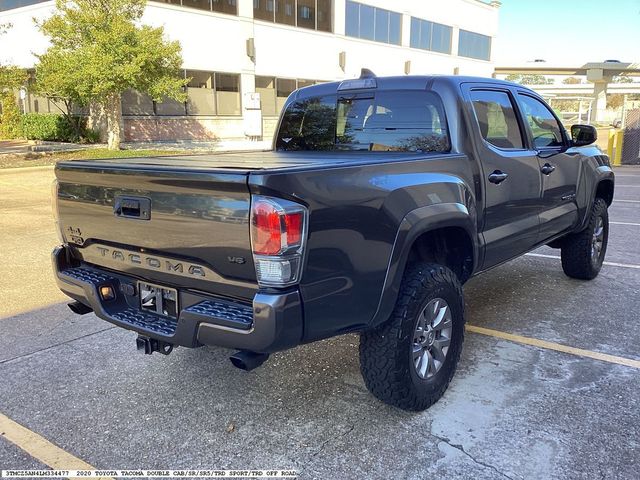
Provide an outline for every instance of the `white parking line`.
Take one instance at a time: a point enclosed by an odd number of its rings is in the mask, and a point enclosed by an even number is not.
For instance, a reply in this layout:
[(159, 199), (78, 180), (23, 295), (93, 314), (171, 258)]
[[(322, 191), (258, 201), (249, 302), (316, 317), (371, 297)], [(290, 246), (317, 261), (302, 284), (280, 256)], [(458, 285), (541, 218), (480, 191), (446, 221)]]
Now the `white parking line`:
[[(627, 264), (612, 262), (606, 262), (606, 261), (602, 264), (609, 266), (628, 268), (636, 269), (640, 269), (640, 265)], [(532, 253), (527, 253), (526, 256), (555, 259), (561, 259), (561, 257), (552, 255)]]
[(608, 223), (615, 225), (621, 225), (636, 226), (640, 226), (640, 223), (621, 222), (617, 222), (611, 221)]
[(618, 184), (617, 183), (616, 188), (621, 187), (636, 188), (640, 188), (640, 185), (634, 185)]
[(614, 199), (614, 203), (640, 203), (640, 200), (628, 200)]

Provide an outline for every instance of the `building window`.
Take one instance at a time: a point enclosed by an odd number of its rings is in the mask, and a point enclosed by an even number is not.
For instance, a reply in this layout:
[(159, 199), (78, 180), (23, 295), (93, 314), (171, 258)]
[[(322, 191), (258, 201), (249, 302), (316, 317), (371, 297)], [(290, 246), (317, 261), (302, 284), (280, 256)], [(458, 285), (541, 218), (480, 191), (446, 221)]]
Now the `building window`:
[(123, 115), (147, 115), (170, 116), (182, 116), (186, 115), (197, 116), (230, 115), (242, 115), (241, 104), (240, 75), (236, 74), (200, 71), (194, 70), (187, 70), (182, 73), (190, 80), (186, 87), (187, 101), (183, 103), (167, 98), (155, 103), (149, 96), (132, 90), (126, 91), (122, 98)]
[(122, 111), (123, 115), (132, 116), (147, 116), (154, 115), (154, 103), (150, 96), (131, 89), (129, 89), (122, 94)]
[(317, 30), (322, 31), (328, 32), (332, 32), (332, 19), (331, 15), (332, 9), (332, 0), (317, 0), (316, 16), (317, 20)]
[(412, 17), (411, 20), (411, 28), (410, 47), (443, 53), (451, 54), (452, 27)]
[(153, 0), (162, 3), (166, 3), (178, 5), (185, 7), (228, 14), (237, 15), (237, 0)]
[(216, 115), (216, 107), (214, 87), (214, 82), (215, 74), (211, 72), (186, 70), (186, 76), (191, 79), (187, 85), (187, 115)]
[(459, 42), (458, 55), (465, 57), (483, 60), (490, 60), (491, 52), (491, 37), (464, 30), (460, 30), (459, 35)]
[(182, 0), (182, 6), (204, 10), (211, 10), (211, 1), (209, 0)]
[(263, 20), (274, 21), (274, 0), (254, 0), (253, 4), (254, 8), (254, 18)]
[(318, 82), (314, 80), (310, 80), (298, 79), (297, 82), (297, 87), (298, 89), (317, 84)]
[(288, 97), (294, 90), (319, 83), (317, 80), (303, 79), (287, 79), (271, 77), (264, 77), (256, 76), (255, 80), (256, 84), (256, 92), (260, 94), (261, 104), (261, 108), (263, 116), (278, 116)]
[(0, 11), (10, 10), (13, 9), (45, 2), (46, 0), (2, 0), (0, 3)]
[(255, 78), (256, 92), (260, 94), (261, 106), (262, 114), (265, 116), (276, 116), (275, 78), (273, 77), (262, 77), (256, 76)]
[(212, 10), (216, 12), (225, 13), (235, 15), (237, 15), (237, 0), (212, 0)]
[(313, 29), (315, 29), (315, 0), (297, 0), (298, 7), (297, 10), (297, 23), (298, 27)]
[(254, 15), (254, 19), (262, 20), (316, 30), (332, 32), (331, 18), (332, 4), (331, 0), (253, 0)]
[(215, 80), (216, 104), (218, 115), (241, 115), (240, 82), (240, 76), (236, 74), (215, 73)]
[[(275, 22), (283, 24), (291, 25), (295, 26), (296, 22), (295, 11), (295, 0), (275, 0)], [(274, 18), (269, 18), (266, 20), (271, 20)]]
[(186, 113), (186, 107), (185, 103), (176, 101), (176, 100), (168, 98), (164, 98), (161, 102), (155, 102), (155, 114), (161, 116), (184, 116)]
[(398, 45), (401, 43), (401, 15), (398, 13), (347, 0), (346, 5), (346, 27), (345, 32), (347, 36), (355, 37), (363, 39)]
[(284, 79), (276, 78), (276, 110), (278, 114), (281, 111), (288, 97), (292, 92), (296, 90), (296, 79)]

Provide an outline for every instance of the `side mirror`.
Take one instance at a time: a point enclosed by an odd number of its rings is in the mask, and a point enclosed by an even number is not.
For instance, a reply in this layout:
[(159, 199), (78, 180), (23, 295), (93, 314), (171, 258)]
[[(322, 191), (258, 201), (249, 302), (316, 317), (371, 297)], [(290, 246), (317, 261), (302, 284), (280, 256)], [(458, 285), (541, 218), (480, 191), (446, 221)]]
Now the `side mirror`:
[(597, 132), (596, 128), (590, 125), (572, 125), (571, 128), (571, 134), (573, 146), (584, 146), (592, 144), (597, 141)]

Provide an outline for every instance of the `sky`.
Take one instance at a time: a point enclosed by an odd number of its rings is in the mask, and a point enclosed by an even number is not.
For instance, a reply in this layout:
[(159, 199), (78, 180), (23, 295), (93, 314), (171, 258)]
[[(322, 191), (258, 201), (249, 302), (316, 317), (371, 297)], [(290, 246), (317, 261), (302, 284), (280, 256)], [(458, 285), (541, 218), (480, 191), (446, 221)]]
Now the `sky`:
[(513, 63), (519, 64), (536, 59), (543, 59), (550, 63), (572, 65), (615, 59), (623, 62), (640, 63), (640, 0), (501, 0), (498, 37), (493, 58), (497, 66)]

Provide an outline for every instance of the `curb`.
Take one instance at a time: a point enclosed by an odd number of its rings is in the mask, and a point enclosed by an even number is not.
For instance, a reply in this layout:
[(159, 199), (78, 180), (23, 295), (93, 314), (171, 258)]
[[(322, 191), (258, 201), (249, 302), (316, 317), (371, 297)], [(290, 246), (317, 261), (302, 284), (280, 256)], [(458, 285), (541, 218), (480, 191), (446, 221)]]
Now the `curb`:
[(40, 171), (51, 170), (56, 166), (52, 165), (46, 166), (32, 166), (18, 167), (4, 168), (0, 168), (0, 175), (4, 174), (17, 173), (21, 171), (33, 172)]

